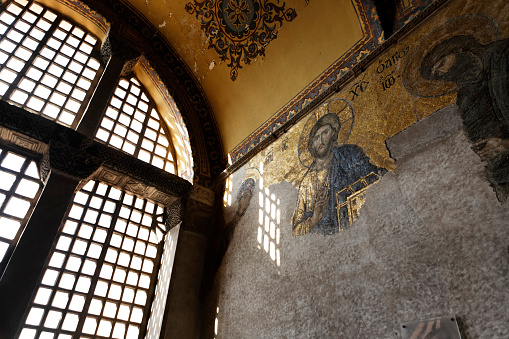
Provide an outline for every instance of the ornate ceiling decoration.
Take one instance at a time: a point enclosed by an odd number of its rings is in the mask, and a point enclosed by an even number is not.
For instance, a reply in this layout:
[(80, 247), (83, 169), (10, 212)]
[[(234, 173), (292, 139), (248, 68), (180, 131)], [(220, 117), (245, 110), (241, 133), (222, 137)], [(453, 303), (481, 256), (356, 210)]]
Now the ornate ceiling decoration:
[(273, 40), (277, 38), (277, 33), (284, 21), (292, 21), (297, 15), (295, 10), (291, 8), (285, 8), (285, 3), (278, 5), (269, 0), (195, 0), (186, 4), (186, 10), (191, 14), (196, 14), (197, 19), (201, 20), (201, 27), (205, 32), (209, 42), (209, 48), (214, 48), (219, 55), (222, 61), (227, 61), (227, 66), (231, 68), (230, 76), (233, 81), (237, 79), (239, 70), (245, 65), (249, 65), (254, 59), (260, 56), (265, 56), (265, 47)]

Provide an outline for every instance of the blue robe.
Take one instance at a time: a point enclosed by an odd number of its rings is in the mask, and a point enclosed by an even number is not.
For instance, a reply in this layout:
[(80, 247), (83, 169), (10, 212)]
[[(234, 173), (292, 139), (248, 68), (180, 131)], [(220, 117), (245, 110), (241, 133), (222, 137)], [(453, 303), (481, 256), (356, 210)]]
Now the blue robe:
[[(299, 199), (292, 223), (294, 235), (299, 235), (311, 232), (313, 233), (332, 234), (339, 231), (339, 224), (337, 206), (337, 193), (341, 191), (361, 178), (373, 172), (382, 175), (387, 171), (372, 164), (359, 146), (348, 144), (338, 146), (333, 146), (331, 150), (333, 155), (330, 161), (328, 171), (328, 183), (323, 183), (314, 186), (328, 187), (327, 198), (327, 203), (322, 217), (316, 225), (302, 228), (303, 232), (299, 231), (295, 232), (299, 225), (308, 222), (313, 215), (314, 207), (314, 203), (319, 192), (315, 189), (308, 187), (311, 178), (316, 176), (315, 161), (307, 171), (299, 188)], [(339, 197), (339, 203), (344, 202), (351, 192), (343, 192)]]

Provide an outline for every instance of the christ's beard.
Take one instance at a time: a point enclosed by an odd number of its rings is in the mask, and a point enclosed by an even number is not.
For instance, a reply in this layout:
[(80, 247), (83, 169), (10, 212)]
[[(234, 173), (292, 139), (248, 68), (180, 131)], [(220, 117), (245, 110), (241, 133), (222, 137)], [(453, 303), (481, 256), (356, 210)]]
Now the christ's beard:
[(329, 144), (324, 147), (320, 150), (317, 150), (315, 149), (316, 158), (319, 159), (323, 159), (328, 157), (331, 153), (332, 142), (329, 143)]

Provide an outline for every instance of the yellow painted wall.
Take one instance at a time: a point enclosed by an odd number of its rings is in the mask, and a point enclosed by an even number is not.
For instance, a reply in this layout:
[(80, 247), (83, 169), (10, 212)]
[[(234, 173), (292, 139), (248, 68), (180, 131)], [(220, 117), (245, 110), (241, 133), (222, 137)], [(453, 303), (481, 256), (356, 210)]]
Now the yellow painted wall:
[(187, 13), (185, 9), (186, 1), (131, 0), (131, 3), (161, 32), (176, 49), (200, 82), (212, 106), (220, 131), (226, 152), (232, 149), (296, 95), (358, 41), (362, 36), (361, 28), (351, 0), (331, 0), (311, 1), (306, 5), (305, 1), (285, 1), (286, 7), (296, 8), (297, 16), (292, 22), (284, 22), (278, 33), (278, 37), (266, 46), (266, 56), (258, 59), (253, 63), (242, 68), (236, 81), (230, 80), (230, 69), (225, 62), (220, 63), (217, 53), (212, 49), (208, 49), (207, 39), (200, 27), (200, 21), (193, 15)]

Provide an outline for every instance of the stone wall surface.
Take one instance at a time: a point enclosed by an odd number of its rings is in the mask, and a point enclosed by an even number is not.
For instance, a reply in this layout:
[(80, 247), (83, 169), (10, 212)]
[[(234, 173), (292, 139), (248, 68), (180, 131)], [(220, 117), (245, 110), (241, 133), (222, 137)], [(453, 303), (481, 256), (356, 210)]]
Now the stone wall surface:
[[(451, 119), (451, 108), (433, 115), (409, 128), (389, 147), (400, 147), (394, 143), (420, 144), (399, 149), (411, 150), (396, 160), (397, 171), (387, 173), (379, 183), (370, 188), (360, 217), (351, 228), (329, 236), (314, 234), (298, 237), (292, 237), (291, 220), (298, 194), (296, 186), (284, 182), (260, 189), (258, 183), (247, 211), (238, 224), (215, 278), (213, 291), (208, 296), (202, 337), (210, 338), (400, 338), (401, 323), (455, 314), (464, 338), (509, 338), (509, 283), (508, 274), (509, 204), (500, 204), (485, 177), (484, 167), (479, 157), (473, 152), (457, 118)], [(281, 235), (275, 247), (279, 252), (279, 261), (259, 242), (260, 220), (263, 211), (259, 199), (269, 196), (279, 201), (280, 219), (274, 222)], [(458, 128), (437, 131), (436, 125), (453, 121)], [(239, 183), (246, 169), (233, 174), (234, 184)], [(213, 329), (214, 317), (218, 324)]]

